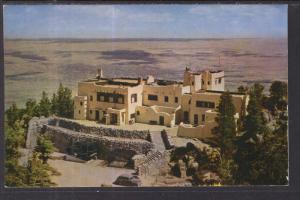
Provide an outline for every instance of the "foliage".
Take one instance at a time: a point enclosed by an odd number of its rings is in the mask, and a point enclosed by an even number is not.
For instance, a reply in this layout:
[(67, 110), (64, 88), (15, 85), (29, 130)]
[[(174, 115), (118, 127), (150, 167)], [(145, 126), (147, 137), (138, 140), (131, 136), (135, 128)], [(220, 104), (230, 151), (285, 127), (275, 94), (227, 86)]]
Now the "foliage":
[(5, 113), (6, 117), (7, 124), (9, 127), (13, 127), (16, 121), (20, 119), (20, 111), (16, 104), (14, 102), (6, 111)]
[(35, 148), (35, 152), (38, 152), (40, 156), (39, 158), (43, 161), (44, 164), (48, 162), (47, 161), (49, 158), (50, 154), (57, 150), (56, 149), (53, 144), (51, 140), (47, 138), (43, 135), (41, 135), (40, 137), (39, 135), (37, 142), (37, 146)]
[(39, 114), (40, 116), (49, 117), (47, 116), (51, 115), (51, 102), (48, 97), (47, 93), (44, 90), (42, 93), (42, 97), (39, 103)]
[(39, 153), (35, 152), (32, 157), (33, 158), (29, 159), (28, 164), (26, 168), (27, 169), (26, 178), (26, 185), (30, 187), (46, 187), (55, 186), (56, 184), (51, 181), (50, 177), (51, 173), (53, 170), (48, 164), (43, 162), (40, 158), (40, 157)]
[(236, 184), (259, 184), (263, 185), (272, 184), (287, 184), (287, 178), (288, 156), (287, 149), (287, 115), (282, 114), (277, 122), (277, 128), (272, 131), (266, 126), (262, 116), (263, 102), (265, 98), (263, 95), (263, 87), (256, 84), (251, 88), (250, 95), (250, 100), (247, 109), (248, 114), (246, 117), (244, 124), (244, 132), (237, 142), (237, 151), (234, 157), (237, 167), (234, 173), (234, 179)]
[(264, 104), (265, 107), (269, 110), (274, 113), (275, 112), (278, 110), (282, 111), (287, 109), (287, 83), (279, 81), (274, 81), (271, 86), (270, 89), (270, 97), (265, 99)]
[(72, 92), (69, 88), (65, 87), (64, 88), (62, 84), (60, 84), (56, 94), (53, 94), (51, 103), (52, 103), (51, 109), (54, 114), (58, 116), (68, 118), (73, 118), (74, 102), (72, 98)]
[[(41, 137), (38, 139), (38, 143), (33, 156), (28, 162), (27, 166), (23, 166), (18, 163), (21, 156), (19, 149), (25, 145), (25, 132), (28, 128), (28, 124), (32, 117), (37, 117), (42, 116), (49, 117), (52, 113), (52, 103), (49, 99), (46, 92), (43, 91), (41, 100), (37, 103), (34, 99), (28, 99), (25, 104), (25, 108), (18, 108), (14, 102), (6, 111), (5, 114), (5, 150), (6, 154), (5, 161), (5, 185), (12, 187), (46, 187), (55, 185), (50, 181), (50, 175), (60, 175), (57, 171), (49, 166), (47, 163), (49, 156), (55, 149), (52, 143), (47, 138)], [(71, 95), (71, 89), (65, 88), (61, 85), (59, 91), (59, 101), (54, 105), (59, 107), (58, 111), (63, 111), (64, 115), (58, 115), (64, 117), (70, 116), (73, 111), (73, 101)], [(58, 105), (61, 103), (66, 103), (66, 105)]]
[(242, 85), (238, 87), (237, 90), (238, 92), (243, 93), (247, 93), (249, 89), (247, 86), (242, 86)]
[(226, 92), (221, 95), (219, 104), (218, 109), (218, 114), (216, 119), (217, 127), (212, 131), (216, 137), (217, 145), (219, 146), (221, 155), (221, 161), (218, 167), (218, 173), (222, 180), (223, 184), (232, 184), (233, 181), (232, 176), (234, 165), (235, 167), (232, 157), (236, 149), (235, 143), (234, 142), (236, 138), (236, 124), (234, 116), (236, 112), (232, 99), (232, 97), (229, 92)]
[(235, 109), (234, 105), (232, 101), (232, 97), (229, 92), (226, 92), (221, 95), (219, 104), (218, 109), (218, 114), (216, 118), (217, 126), (214, 130), (213, 133), (215, 134), (218, 145), (220, 148), (222, 157), (230, 157), (232, 154), (234, 150), (234, 146), (233, 142), (235, 137), (236, 137), (236, 125), (234, 116), (236, 112)]
[(18, 150), (19, 147), (24, 144), (24, 131), (18, 121), (16, 121), (14, 127), (14, 129), (9, 126), (5, 123), (5, 154), (6, 152), (5, 159), (5, 182), (7, 186), (17, 187), (18, 186), (25, 186), (24, 182), (25, 176), (24, 168), (18, 165), (18, 160), (21, 156), (20, 152)]

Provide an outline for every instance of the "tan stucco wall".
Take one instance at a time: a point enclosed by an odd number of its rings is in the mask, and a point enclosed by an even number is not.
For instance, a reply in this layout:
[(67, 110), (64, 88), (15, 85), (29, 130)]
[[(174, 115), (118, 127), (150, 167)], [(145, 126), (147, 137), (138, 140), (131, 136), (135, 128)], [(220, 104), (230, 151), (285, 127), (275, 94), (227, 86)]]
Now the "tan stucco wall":
[[(225, 91), (225, 83), (224, 72), (219, 72), (217, 73), (211, 73), (211, 90), (218, 91)], [(219, 79), (221, 79), (221, 83), (219, 83)]]
[[(196, 101), (204, 101), (211, 102), (215, 103), (215, 110), (219, 104), (221, 93), (216, 93), (204, 92), (202, 93), (184, 94), (182, 97), (182, 112), (186, 111), (189, 112), (189, 120), (191, 124), (194, 124), (194, 115), (197, 114), (198, 116), (198, 124), (203, 124), (202, 120), (201, 119), (203, 114), (207, 114), (205, 112), (212, 109), (213, 108), (201, 108), (196, 106)], [(234, 104), (237, 113), (240, 113), (245, 96), (243, 95), (232, 95), (233, 104)]]
[[(183, 87), (182, 85), (173, 84), (175, 85), (159, 86), (161, 85), (144, 85), (143, 98), (143, 105), (148, 106), (156, 105), (160, 106), (173, 107), (178, 107), (181, 103), (181, 97), (183, 93), (188, 92), (189, 92), (189, 87), (187, 86)], [(148, 100), (148, 96), (150, 94), (159, 96), (157, 101)], [(165, 96), (168, 96), (168, 102), (165, 102)], [(176, 104), (175, 101), (175, 97), (178, 97), (178, 101)]]
[[(119, 86), (121, 87), (115, 86), (110, 87), (108, 86), (96, 85), (95, 83), (91, 82), (80, 82), (78, 85), (78, 96), (83, 96), (81, 95), (87, 96), (87, 119), (94, 120), (95, 120), (95, 110), (100, 110), (105, 111), (109, 108), (117, 109), (122, 110), (120, 109), (125, 109), (126, 116), (125, 117), (125, 123), (129, 123), (130, 118), (130, 114), (134, 114), (136, 106), (141, 105), (142, 105), (142, 97), (143, 85), (139, 85), (134, 87), (125, 87)], [(103, 102), (97, 101), (97, 92), (114, 93), (120, 94), (124, 95), (124, 104), (109, 102)], [(137, 102), (133, 103), (131, 103), (131, 94), (135, 94), (136, 92), (137, 96)], [(100, 113), (100, 119), (102, 116), (101, 111)], [(91, 95), (93, 100), (89, 99)], [(92, 111), (92, 113), (89, 112)]]
[(76, 96), (74, 99), (74, 119), (82, 120), (86, 119), (87, 113), (87, 97), (85, 96)]
[[(140, 113), (138, 114), (136, 114), (136, 122), (140, 123), (144, 123), (149, 124), (151, 120), (152, 121), (156, 121), (158, 125), (159, 123), (159, 118), (160, 116), (164, 117), (164, 124), (165, 126), (169, 126), (171, 127), (175, 125), (175, 115), (176, 109), (172, 108), (167, 109), (168, 108), (162, 109), (157, 109), (156, 106), (150, 106), (152, 107), (144, 106), (138, 106), (136, 109), (136, 113)], [(172, 109), (174, 110), (174, 112), (170, 112), (171, 110)]]
[(213, 137), (211, 130), (217, 125), (216, 122), (209, 122), (204, 125), (200, 125), (196, 127), (194, 127), (190, 125), (188, 125), (181, 123), (178, 128), (177, 136), (181, 137), (194, 138), (200, 138), (198, 139), (204, 138)]

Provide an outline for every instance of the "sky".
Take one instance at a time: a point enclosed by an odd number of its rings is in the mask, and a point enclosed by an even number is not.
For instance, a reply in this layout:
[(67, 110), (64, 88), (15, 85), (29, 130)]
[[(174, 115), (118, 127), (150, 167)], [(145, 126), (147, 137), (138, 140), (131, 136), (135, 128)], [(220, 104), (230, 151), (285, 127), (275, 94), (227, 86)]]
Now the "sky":
[(179, 5), (168, 4), (170, 5), (4, 5), (4, 37), (7, 38), (234, 38), (239, 37), (243, 38), (248, 37), (287, 37), (287, 5), (207, 5), (203, 4)]

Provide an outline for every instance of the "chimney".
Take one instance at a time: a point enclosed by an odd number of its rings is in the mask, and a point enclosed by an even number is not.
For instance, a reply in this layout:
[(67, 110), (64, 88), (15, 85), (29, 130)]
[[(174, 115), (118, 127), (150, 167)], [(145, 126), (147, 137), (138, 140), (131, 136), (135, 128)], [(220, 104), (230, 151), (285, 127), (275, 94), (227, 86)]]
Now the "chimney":
[(98, 80), (102, 78), (103, 78), (103, 72), (101, 68), (97, 70), (97, 74), (96, 77)]
[(139, 85), (143, 83), (143, 79), (140, 77), (138, 77), (138, 83)]

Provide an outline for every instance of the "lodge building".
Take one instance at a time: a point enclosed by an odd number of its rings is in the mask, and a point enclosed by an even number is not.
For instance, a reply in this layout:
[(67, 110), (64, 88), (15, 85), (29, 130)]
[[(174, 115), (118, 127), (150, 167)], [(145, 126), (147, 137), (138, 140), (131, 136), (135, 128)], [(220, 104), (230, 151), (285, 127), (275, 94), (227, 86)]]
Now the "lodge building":
[[(200, 72), (194, 72), (186, 67), (183, 77), (183, 82), (154, 79), (153, 75), (146, 78), (105, 78), (100, 68), (95, 78), (79, 82), (78, 85), (78, 94), (75, 98), (74, 119), (81, 120), (95, 120), (104, 124), (125, 125), (123, 124), (141, 123), (162, 125), (172, 127), (178, 124), (178, 136), (202, 138), (211, 136), (211, 131), (216, 125), (215, 119), (217, 115), (216, 109), (218, 105), (221, 95), (225, 89), (225, 84), (224, 71), (211, 71), (207, 70)], [(240, 93), (232, 93), (233, 102), (236, 109), (236, 121), (245, 110), (248, 100), (248, 96)]]

